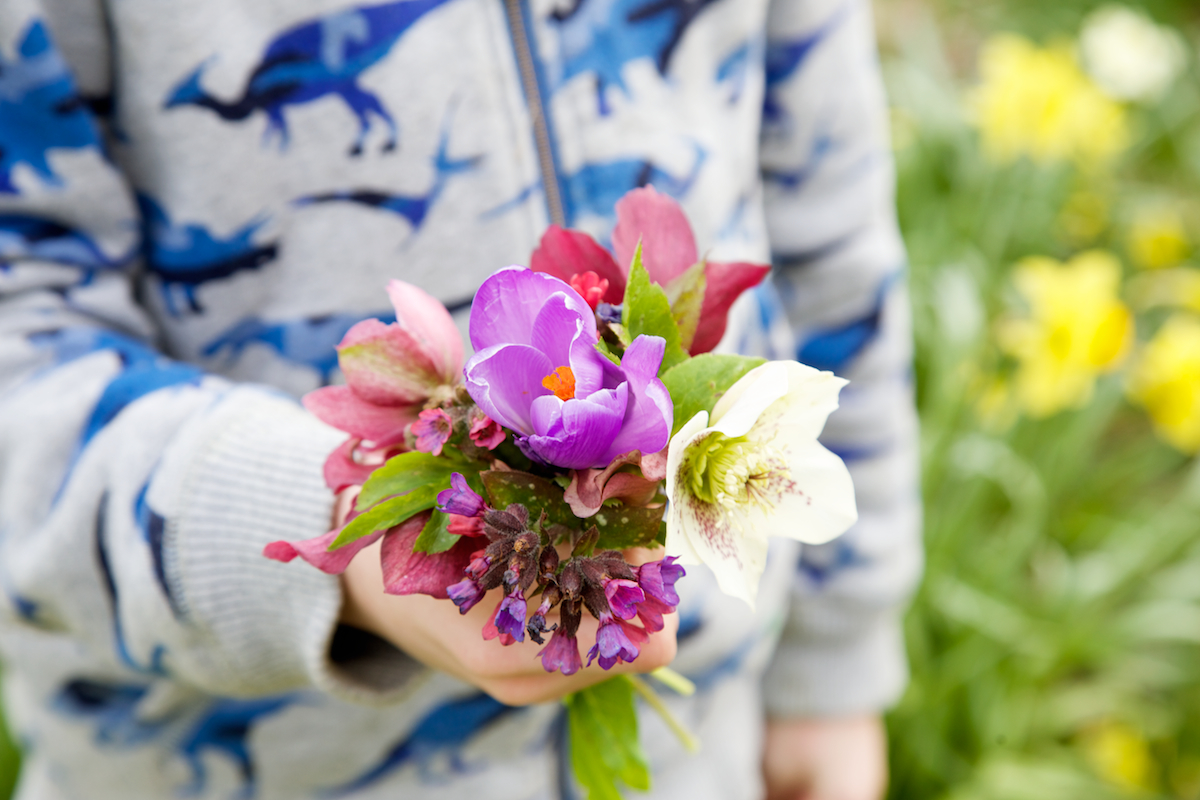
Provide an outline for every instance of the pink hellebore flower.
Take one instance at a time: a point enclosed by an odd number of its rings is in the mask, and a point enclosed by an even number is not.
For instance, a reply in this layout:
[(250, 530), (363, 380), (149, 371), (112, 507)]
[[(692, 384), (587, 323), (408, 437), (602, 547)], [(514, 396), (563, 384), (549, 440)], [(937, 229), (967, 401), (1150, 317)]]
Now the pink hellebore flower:
[(394, 279), (387, 290), (396, 312), (396, 322), (389, 325), (372, 318), (359, 322), (348, 331), (338, 347), (339, 361), (347, 385), (323, 387), (305, 396), (304, 407), (323, 421), (354, 436), (382, 446), (403, 442), (405, 428), (414, 421), (423, 405), (449, 398), (460, 380), (464, 358), (462, 340), (449, 313), (441, 303), (417, 287)]
[[(531, 259), (531, 269), (555, 276), (577, 288), (584, 287), (591, 292), (584, 295), (594, 309), (592, 294), (600, 301), (615, 304), (622, 302), (633, 255), (640, 239), (642, 246), (642, 260), (651, 280), (665, 287), (700, 260), (692, 229), (678, 202), (648, 186), (628, 192), (616, 205), (617, 222), (612, 238), (615, 259), (587, 234), (551, 225)], [(706, 290), (698, 326), (689, 352), (693, 355), (710, 352), (724, 335), (730, 306), (744, 291), (760, 283), (770, 271), (769, 265), (707, 261), (705, 268)]]

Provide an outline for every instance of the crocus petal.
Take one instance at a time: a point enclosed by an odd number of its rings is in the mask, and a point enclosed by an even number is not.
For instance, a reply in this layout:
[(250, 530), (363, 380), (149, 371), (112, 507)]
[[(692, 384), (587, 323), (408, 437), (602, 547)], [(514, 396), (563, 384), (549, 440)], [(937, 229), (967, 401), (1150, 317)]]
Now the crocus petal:
[(370, 534), (332, 551), (327, 549), (341, 532), (341, 527), (310, 539), (289, 541), (281, 540), (269, 543), (264, 547), (263, 555), (271, 559), (283, 562), (289, 562), (298, 556), (311, 565), (328, 574), (339, 574), (345, 571), (356, 554), (376, 541), (384, 534), (383, 530)]
[(381, 559), (385, 592), (393, 595), (424, 594), (443, 599), (448, 597), (448, 587), (459, 582), (478, 545), (476, 540), (464, 537), (448, 550), (438, 554), (414, 553), (411, 548), (430, 517), (430, 512), (422, 512), (387, 532), (381, 550)]
[(403, 441), (406, 427), (418, 418), (420, 405), (396, 406), (376, 405), (361, 398), (349, 386), (327, 386), (306, 394), (302, 401), (305, 408), (320, 420), (353, 436), (368, 440), (380, 447)]
[(607, 465), (605, 453), (620, 429), (628, 401), (628, 388), (623, 384), (615, 390), (601, 390), (584, 399), (577, 399), (563, 402), (559, 427), (555, 427), (543, 434), (529, 436), (525, 443), (546, 463), (569, 469), (579, 469)]
[(705, 293), (701, 309), (700, 318), (690, 349), (690, 355), (696, 355), (708, 352), (715, 348), (725, 333), (729, 309), (733, 303), (744, 291), (759, 284), (770, 273), (770, 266), (761, 264), (708, 262), (705, 267)]
[(542, 352), (528, 345), (518, 344), (499, 344), (476, 353), (466, 365), (466, 381), (468, 390), (472, 398), (488, 416), (502, 425), (527, 435), (533, 432), (529, 406), (535, 398), (550, 394), (550, 390), (543, 386), (542, 379), (556, 368)]
[(673, 405), (669, 392), (656, 376), (665, 350), (665, 340), (659, 337), (642, 335), (636, 338), (626, 350), (621, 366), (628, 380), (630, 399), (621, 429), (606, 453), (608, 460), (632, 450), (653, 454), (668, 445), (673, 421)]
[(610, 253), (602, 247), (589, 235), (581, 231), (564, 229), (552, 224), (543, 235), (539, 246), (531, 255), (530, 268), (537, 272), (549, 274), (566, 282), (576, 275), (590, 271), (595, 273), (598, 277), (609, 281), (609, 286), (602, 298), (605, 302), (620, 303), (624, 295), (626, 277)]
[(336, 448), (327, 458), (324, 465), (324, 478), (327, 485), (335, 494), (350, 486), (363, 484), (376, 466), (359, 463), (353, 459), (353, 453), (361, 440), (352, 436)]
[(570, 300), (562, 295), (556, 295), (549, 298), (534, 321), (531, 342), (532, 346), (544, 353), (554, 367), (570, 366), (575, 380), (575, 395), (585, 397), (601, 388), (604, 374), (604, 363), (610, 363), (594, 348), (598, 338), (594, 314), (580, 315)]
[(642, 243), (642, 260), (652, 282), (664, 285), (682, 273), (699, 260), (692, 229), (680, 205), (667, 195), (661, 194), (650, 185), (629, 191), (616, 205), (617, 222), (612, 235), (614, 253), (623, 272), (627, 275), (639, 238)]
[(591, 308), (570, 286), (557, 278), (520, 267), (509, 267), (495, 273), (483, 282), (472, 303), (469, 327), (471, 343), (478, 352), (499, 344), (531, 344), (533, 322), (549, 298), (558, 293), (565, 293), (567, 304), (581, 316), (593, 316)]
[(391, 280), (386, 289), (396, 313), (397, 324), (408, 331), (431, 357), (437, 371), (444, 383), (449, 384), (456, 382), (464, 361), (462, 338), (450, 314), (442, 303), (417, 287), (399, 280)]
[(358, 323), (349, 330), (337, 348), (339, 364), (349, 386), (364, 400), (381, 405), (397, 405), (423, 402), (437, 387), (446, 383), (433, 356), (416, 336), (396, 323), (387, 325), (376, 319), (369, 319)]

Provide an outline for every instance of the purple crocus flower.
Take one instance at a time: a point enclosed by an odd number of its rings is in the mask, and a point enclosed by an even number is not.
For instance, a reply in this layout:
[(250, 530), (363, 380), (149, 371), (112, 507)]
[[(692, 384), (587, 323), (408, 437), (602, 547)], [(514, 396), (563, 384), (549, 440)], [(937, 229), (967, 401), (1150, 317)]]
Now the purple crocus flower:
[(437, 496), (438, 509), (446, 513), (469, 517), (481, 516), (487, 508), (482, 497), (472, 490), (465, 478), (462, 474), (456, 472), (451, 475), (451, 488), (440, 492)]
[(646, 453), (659, 452), (669, 440), (673, 416), (671, 397), (657, 376), (666, 345), (661, 337), (639, 336), (628, 347), (618, 367), (594, 349), (598, 338), (594, 314), (585, 300), (565, 282), (515, 266), (495, 273), (483, 283), (473, 301), (470, 322), (470, 340), (476, 352), (465, 368), (467, 391), (488, 417), (520, 434), (518, 441), (524, 452), (554, 466), (579, 469), (605, 466), (616, 456), (636, 449)]
[(550, 672), (558, 670), (564, 675), (571, 675), (583, 668), (576, 636), (567, 634), (564, 628), (560, 627), (553, 634), (549, 644), (539, 652), (545, 671)]
[(633, 618), (637, 613), (637, 606), (646, 600), (646, 596), (642, 589), (634, 581), (622, 579), (609, 579), (604, 586), (605, 596), (614, 615), (618, 618), (628, 620)]
[(663, 560), (644, 563), (637, 569), (639, 586), (645, 593), (647, 597), (656, 599), (672, 607), (678, 606), (680, 599), (674, 587), (675, 582), (686, 574), (684, 568), (674, 563), (678, 559), (674, 556), (667, 556)]
[(634, 661), (639, 656), (639, 649), (628, 637), (625, 626), (608, 613), (602, 613), (599, 618), (600, 622), (595, 644), (588, 652), (588, 666), (599, 656), (599, 664), (603, 669), (608, 670), (617, 663)]
[(519, 642), (524, 640), (525, 632), (527, 606), (525, 597), (519, 587), (514, 587), (511, 592), (502, 599), (497, 609), (494, 621), (494, 625), (500, 634), (507, 634)]

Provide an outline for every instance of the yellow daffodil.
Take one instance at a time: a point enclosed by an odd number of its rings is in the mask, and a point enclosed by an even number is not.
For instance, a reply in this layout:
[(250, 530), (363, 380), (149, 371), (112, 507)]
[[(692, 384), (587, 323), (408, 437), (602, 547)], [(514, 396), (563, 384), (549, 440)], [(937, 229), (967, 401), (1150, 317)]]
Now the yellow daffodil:
[(1200, 452), (1200, 319), (1188, 314), (1177, 314), (1169, 319), (1142, 351), (1131, 376), (1130, 393), (1133, 399), (1146, 408), (1159, 435), (1177, 449), (1190, 454)]
[(1117, 296), (1120, 279), (1120, 265), (1114, 256), (1104, 251), (1091, 251), (1078, 255), (1065, 265), (1045, 257), (1030, 257), (1017, 265), (1014, 276), (1015, 285), (1030, 307), (1030, 317), (1003, 321), (998, 330), (1000, 347), (1019, 361), (1014, 383), (1018, 402), (1025, 412), (1036, 417), (1048, 416), (1065, 408), (1083, 406), (1091, 397), (1096, 375), (1116, 369), (1128, 349), (1134, 328), (1131, 314)]
[(1189, 256), (1190, 244), (1182, 217), (1175, 209), (1157, 208), (1143, 210), (1134, 219), (1129, 232), (1129, 253), (1136, 264), (1147, 269), (1157, 269), (1177, 266)]
[(853, 486), (844, 462), (816, 441), (829, 414), (837, 408), (837, 394), (847, 381), (796, 362), (770, 362), (748, 372), (719, 399), (711, 415), (701, 410), (675, 434), (669, 445), (666, 484), (670, 502), (667, 519), (666, 552), (686, 564), (705, 564), (713, 570), (721, 590), (754, 606), (759, 580), (765, 567), (768, 537), (781, 536), (812, 544), (823, 543), (843, 533), (857, 518)]
[(993, 36), (985, 45), (980, 56), (981, 83), (968, 100), (982, 134), (985, 151), (1000, 161), (1012, 160), (1024, 155), (1041, 162), (1071, 159), (1084, 164), (1095, 164), (1108, 160), (1123, 150), (1130, 141), (1125, 109), (1103, 94), (1081, 69), (1071, 47), (1060, 45), (1043, 48), (1022, 37), (1011, 34)]
[(1132, 791), (1154, 789), (1153, 773), (1154, 765), (1146, 740), (1139, 731), (1123, 723), (1107, 721), (1087, 731), (1082, 738), (1081, 744), (1086, 757), (1098, 774), (1113, 785)]

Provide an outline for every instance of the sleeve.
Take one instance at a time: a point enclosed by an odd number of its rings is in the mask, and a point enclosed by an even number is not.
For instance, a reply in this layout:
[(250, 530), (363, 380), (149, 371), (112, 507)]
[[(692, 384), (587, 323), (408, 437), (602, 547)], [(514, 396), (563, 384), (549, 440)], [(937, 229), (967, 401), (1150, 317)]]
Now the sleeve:
[(371, 657), (334, 662), (330, 655), (342, 601), (338, 580), (298, 563), (286, 565), (261, 557), (267, 541), (317, 536), (329, 526), (332, 498), (322, 479), (322, 462), (342, 436), (305, 413), (292, 399), (266, 388), (232, 384), (160, 353), (151, 321), (134, 299), (141, 227), (132, 189), (108, 155), (102, 110), (110, 90), (101, 3), (14, 0), (0, 4), (0, 627), (40, 631), (47, 653), (31, 648), (8, 654), (14, 669), (29, 669), (54, 653), (81, 652), (88, 669), (117, 670), (172, 679), (216, 695), (251, 696), (311, 686), (365, 702), (402, 695), (420, 668), (396, 649), (375, 648)]
[(777, 717), (835, 715), (881, 710), (898, 699), (908, 680), (900, 618), (922, 566), (917, 429), (912, 387), (910, 319), (905, 280), (905, 256), (894, 211), (894, 175), (870, 7), (868, 0), (774, 0), (768, 21), (765, 97), (760, 159), (774, 267), (772, 284), (759, 293), (759, 320), (767, 341), (778, 342), (781, 327), (788, 352), (779, 354), (848, 378), (838, 411), (830, 418), (821, 441), (845, 460), (854, 480), (860, 520), (843, 536), (823, 546), (804, 546), (795, 574), (788, 617), (764, 686), (768, 713)]

